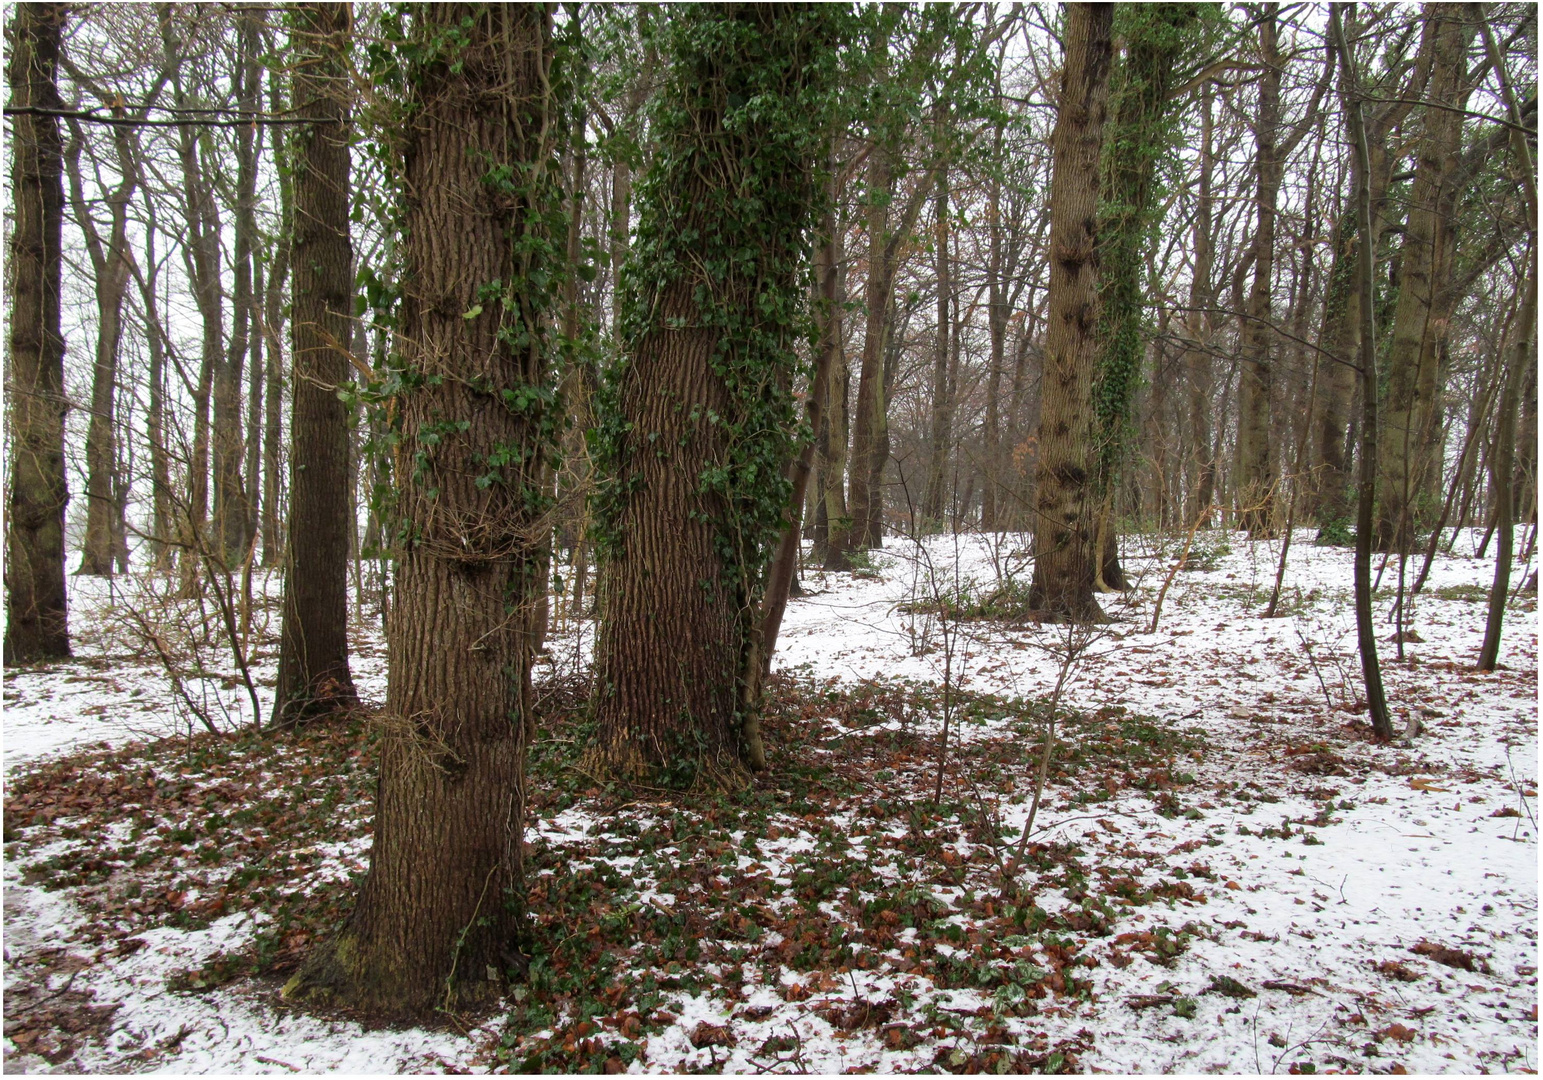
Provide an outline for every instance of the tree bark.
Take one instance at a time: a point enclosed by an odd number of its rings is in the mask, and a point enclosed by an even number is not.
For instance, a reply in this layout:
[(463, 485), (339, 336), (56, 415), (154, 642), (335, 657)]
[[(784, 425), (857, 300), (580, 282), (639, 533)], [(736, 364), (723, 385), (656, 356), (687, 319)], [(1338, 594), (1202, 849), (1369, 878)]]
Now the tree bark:
[(1207, 82), (1201, 90), (1201, 130), (1200, 169), (1193, 237), (1193, 264), (1189, 294), (1189, 311), (1186, 318), (1187, 343), (1184, 362), (1189, 386), (1189, 413), (1194, 465), (1193, 505), (1184, 512), (1186, 520), (1198, 520), (1200, 529), (1211, 525), (1211, 509), (1215, 496), (1215, 460), (1212, 453), (1213, 363), (1209, 350), (1212, 321), (1209, 309), (1213, 302), (1214, 242), (1212, 236), (1212, 181), (1214, 173), (1213, 140), (1214, 126), (1211, 83)]
[(1375, 544), (1379, 551), (1410, 552), (1417, 524), (1415, 499), (1423, 482), (1421, 453), (1428, 442), (1424, 430), (1434, 412), (1438, 373), (1438, 342), (1444, 331), (1437, 296), (1451, 261), (1447, 248), (1453, 238), (1451, 225), (1443, 222), (1443, 207), (1462, 149), (1462, 114), (1468, 96), (1467, 55), (1477, 27), (1471, 4), (1432, 3), (1425, 7), (1425, 19), (1433, 25), (1432, 67), (1426, 92), (1435, 105), (1426, 106), (1400, 259), (1400, 284), (1387, 351), (1387, 382)]
[(1055, 621), (1100, 622), (1103, 616), (1094, 595), (1096, 503), (1093, 475), (1097, 422), (1092, 399), (1097, 363), (1097, 330), (1099, 319), (1097, 210), (1100, 191), (1100, 166), (1112, 54), (1112, 4), (1070, 3), (1066, 9), (1065, 50), (1058, 115), (1052, 139), (1054, 166), (1051, 184), (1050, 289), (1035, 494), (1034, 543), (1035, 558), (1029, 605)]
[(291, 534), (304, 539), (286, 549), (284, 598), (272, 723), (285, 726), (357, 703), (349, 668), (347, 636), (347, 581), (353, 497), (349, 474), (349, 427), (347, 411), (337, 392), (352, 370), (347, 350), (353, 338), (353, 259), (349, 214), (351, 120), (346, 58), (351, 32), (351, 11), (347, 4), (319, 3), (297, 7), (290, 45), (297, 60), (293, 74), (295, 100), (307, 102), (308, 113), (328, 119), (308, 126), (297, 138), (294, 163), (291, 332), (294, 375), (292, 392), (289, 519)]
[[(253, 306), (253, 260), (255, 232), (256, 133), (253, 125), (236, 128), (236, 168), (232, 311), (232, 331), (222, 360), (216, 368), (213, 383), (213, 439), (214, 507), (212, 544), (228, 567), (237, 565), (245, 558), (249, 544), (250, 507), (242, 472), (245, 458), (244, 423), (241, 406), (242, 377), (255, 321)], [(237, 98), (240, 108), (255, 111), (260, 103), (258, 17), (248, 9), (238, 14)]]
[[(832, 26), (824, 10), (749, 4), (670, 11), (667, 33), (674, 46), (664, 93), (682, 105), (654, 129), (660, 147), (640, 192), (640, 230), (652, 238), (624, 304), (627, 359), (617, 373), (600, 421), (604, 483), (600, 497), (602, 627), (596, 649), (594, 711), (598, 726), (588, 760), (594, 771), (627, 780), (672, 787), (735, 786), (743, 782), (740, 716), (746, 658), (758, 650), (755, 611), (771, 552), (783, 530), (783, 502), (766, 518), (776, 492), (785, 501), (787, 457), (773, 464), (767, 455), (791, 454), (794, 325), (780, 303), (798, 289), (815, 202), (814, 157), (823, 147), (807, 126), (805, 92), (825, 68), (820, 58)], [(765, 102), (753, 117), (729, 104), (737, 99)], [(756, 193), (755, 213), (743, 201), (747, 183)]]
[[(278, 179), (280, 214), (279, 237), (263, 297), (262, 334), (265, 344), (265, 379), (262, 460), (261, 518), (262, 565), (268, 567), (280, 565), (284, 544), (280, 501), (281, 423), (285, 366), (283, 354), (284, 294), (291, 262), (293, 235), (292, 178), (288, 169), (280, 169)], [(278, 75), (270, 75), (270, 110), (277, 114), (284, 107)], [(276, 125), (272, 130), (274, 161), (286, 161), (282, 129)]]
[(404, 363), (423, 378), (399, 398), (402, 432), (399, 512), (405, 529), (388, 638), (389, 677), (371, 868), (349, 921), (304, 967), (285, 992), (393, 1016), (420, 1017), (489, 1004), (501, 994), (524, 932), (522, 852), (525, 745), (533, 721), (530, 673), (536, 604), (543, 585), (534, 574), (551, 525), (537, 498), (542, 469), (555, 451), (546, 356), (556, 297), (538, 282), (561, 268), (561, 238), (549, 235), (532, 203), (548, 196), (556, 181), (540, 175), (554, 151), (555, 104), (550, 97), (551, 32), (548, 13), (536, 5), (442, 5), (416, 9), (412, 118), (405, 134)]
[[(1373, 509), (1375, 502), (1378, 444), (1376, 356), (1372, 304), (1366, 303), (1360, 310), (1359, 358), (1361, 397), (1360, 463), (1357, 514), (1357, 534), (1353, 573), (1358, 645), (1369, 716), (1376, 739), (1389, 742), (1393, 733), (1380, 670), (1372, 605), (1372, 587), (1370, 571)], [(1342, 11), (1353, 5), (1336, 3), (1330, 8), (1331, 34), (1339, 60), (1341, 97), (1353, 154), (1353, 179), (1360, 232), (1366, 238), (1374, 235), (1372, 160), (1362, 116), (1362, 101), (1342, 23)], [(1375, 291), (1373, 247), (1367, 242), (1359, 250), (1358, 271), (1364, 296), (1371, 297)]]
[(1240, 526), (1256, 536), (1270, 532), (1275, 495), (1276, 475), (1270, 443), (1273, 360), (1272, 295), (1278, 191), (1282, 180), (1283, 162), (1277, 143), (1281, 119), (1281, 94), (1283, 62), (1278, 50), (1278, 3), (1268, 3), (1258, 31), (1263, 68), (1258, 85), (1258, 111), (1256, 121), (1256, 226), (1253, 243), (1253, 284), (1248, 297), (1247, 318), (1243, 321), (1237, 452), (1237, 478), (1234, 484)]
[[(11, 301), (9, 347), (10, 496), (8, 501), (5, 575), (7, 614), (3, 653), (6, 666), (69, 657), (70, 647), (67, 620), (64, 519), (67, 494), (64, 459), (64, 419), (67, 408), (63, 382), (64, 342), (60, 324), (63, 194), (61, 142), (56, 118), (20, 114), (13, 119), (11, 151), (14, 217), (10, 249)], [(60, 40), (68, 9), (63, 3), (19, 3), (12, 11), (7, 74), (12, 107), (62, 108), (56, 85)]]
[[(936, 526), (943, 518), (948, 458), (952, 433), (953, 404), (950, 390), (951, 332), (954, 320), (954, 288), (950, 268), (949, 248), (950, 244), (948, 169), (939, 171), (935, 195), (935, 247), (937, 282), (937, 322), (933, 371), (931, 428), (927, 478), (922, 507), (922, 515), (928, 529)], [(937, 123), (941, 142), (947, 113), (940, 109)]]

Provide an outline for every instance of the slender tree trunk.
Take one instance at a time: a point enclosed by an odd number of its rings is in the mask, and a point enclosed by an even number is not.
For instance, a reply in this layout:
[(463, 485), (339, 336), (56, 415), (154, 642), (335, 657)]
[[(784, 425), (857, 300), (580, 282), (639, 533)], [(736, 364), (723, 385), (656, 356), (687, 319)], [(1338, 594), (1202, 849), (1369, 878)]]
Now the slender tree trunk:
[[(500, 995), (525, 931), (521, 840), (525, 800), (524, 761), (533, 701), (530, 677), (535, 611), (542, 585), (534, 573), (551, 524), (530, 497), (555, 449), (541, 402), (552, 394), (545, 360), (555, 297), (533, 282), (560, 270), (560, 237), (548, 236), (531, 204), (557, 185), (539, 175), (554, 149), (541, 139), (556, 126), (550, 94), (551, 16), (537, 5), (440, 5), (417, 8), (414, 36), (421, 53), (410, 81), (415, 107), (407, 134), (402, 346), (406, 365), (428, 377), (400, 398), (404, 471), (398, 506), (406, 529), (388, 638), (389, 679), (371, 867), (350, 920), (305, 966), (285, 992), (387, 1014), (418, 1017), (490, 1003)], [(543, 189), (525, 187), (532, 172)], [(297, 274), (296, 295), (308, 290)], [(500, 296), (485, 295), (496, 280)]]
[(1485, 635), (1476, 667), (1480, 671), (1492, 671), (1497, 666), (1512, 565), (1514, 511), (1511, 494), (1518, 401), (1528, 370), (1535, 374), (1537, 362), (1535, 339), (1537, 333), (1539, 212), (1535, 157), (1522, 129), (1522, 116), (1507, 71), (1507, 66), (1487, 22), (1479, 25), (1489, 61), (1497, 74), (1510, 122), (1510, 137), (1513, 160), (1525, 194), (1529, 250), (1519, 323), (1497, 417), (1492, 470), (1493, 497), (1498, 535), (1495, 574), (1489, 598)]
[[(210, 399), (216, 370), (223, 366), (223, 294), (220, 270), (219, 224), (211, 181), (200, 158), (197, 131), (191, 127), (178, 128), (177, 152), (182, 174), (181, 200), (187, 235), (180, 247), (202, 326), (199, 368), (190, 393), (193, 416), (193, 442), (188, 458), (185, 499), (179, 498), (177, 541), (179, 548), (183, 596), (196, 594), (201, 575), (200, 559), (209, 507)], [(174, 27), (172, 4), (157, 8), (166, 64), (173, 73), (173, 103), (180, 109), (190, 106), (181, 78), (182, 58)]]
[[(64, 343), (60, 324), (63, 194), (61, 144), (57, 119), (45, 116), (15, 116), (11, 130), (13, 214), (10, 247), (9, 403), (10, 471), (5, 570), (7, 608), (3, 662), (8, 666), (70, 656), (67, 610), (64, 521), (67, 494), (64, 459)], [(20, 3), (13, 9), (7, 74), (12, 106), (61, 109), (56, 83), (61, 33), (68, 11), (63, 3)]]
[(1238, 433), (1238, 476), (1234, 486), (1240, 526), (1256, 536), (1270, 532), (1275, 492), (1276, 476), (1270, 443), (1273, 378), (1272, 294), (1278, 193), (1283, 174), (1283, 156), (1278, 151), (1277, 140), (1281, 123), (1281, 94), (1283, 62), (1277, 47), (1278, 3), (1264, 4), (1265, 16), (1258, 26), (1263, 67), (1258, 84), (1259, 99), (1256, 126), (1256, 225), (1253, 244), (1253, 278), (1243, 330)]
[(875, 490), (875, 479), (882, 471), (882, 461), (878, 460), (879, 429), (886, 406), (883, 397), (884, 333), (893, 296), (886, 258), (887, 195), (893, 188), (888, 148), (877, 144), (871, 150), (868, 165), (869, 203), (867, 207), (868, 263), (865, 291), (866, 325), (852, 435), (849, 490), (847, 505), (851, 524), (832, 522), (831, 553), (826, 569), (841, 569), (847, 552), (876, 546), (877, 537), (869, 534), (874, 502), (882, 503), (882, 490)]
[(1186, 520), (1199, 520), (1199, 528), (1209, 528), (1215, 493), (1215, 460), (1212, 453), (1213, 361), (1209, 351), (1212, 319), (1208, 309), (1213, 303), (1212, 282), (1215, 244), (1212, 237), (1213, 121), (1212, 89), (1209, 82), (1202, 87), (1200, 170), (1192, 245), (1194, 260), (1189, 293), (1189, 311), (1186, 318), (1187, 346), (1184, 359), (1189, 388), (1189, 415), (1194, 463), (1193, 507), (1186, 510)]
[(352, 494), (349, 484), (349, 427), (346, 409), (337, 392), (352, 370), (346, 350), (353, 337), (353, 257), (349, 222), (350, 110), (346, 58), (351, 30), (351, 11), (347, 4), (321, 3), (297, 7), (290, 49), (301, 60), (294, 68), (294, 97), (328, 122), (311, 124), (296, 140), (292, 266), (292, 355), (295, 374), (292, 391), (289, 522), (292, 535), (303, 538), (286, 549), (284, 602), (273, 724), (286, 725), (354, 704), (357, 698), (349, 670), (347, 636), (347, 586)]
[(124, 144), (134, 130), (126, 126), (116, 129), (120, 182), (105, 195), (109, 214), (109, 231), (105, 243), (86, 202), (80, 159), (84, 139), (78, 121), (70, 120), (71, 135), (64, 159), (73, 216), (83, 235), (96, 283), (97, 332), (86, 448), (87, 471), (87, 527), (78, 574), (106, 576), (112, 575), (116, 543), (123, 530), (118, 521), (116, 419), (115, 401), (122, 322), (122, 306), (131, 274), (130, 253), (127, 242), (127, 207), (137, 181), (133, 154)]
[[(1375, 738), (1388, 742), (1393, 735), (1377, 654), (1370, 569), (1373, 516), (1376, 490), (1378, 441), (1376, 355), (1372, 306), (1369, 302), (1361, 307), (1360, 353), (1361, 417), (1359, 486), (1357, 512), (1357, 535), (1354, 564), (1354, 590), (1358, 645), (1369, 714)], [(1362, 101), (1341, 20), (1343, 10), (1353, 5), (1336, 3), (1331, 5), (1331, 36), (1339, 58), (1341, 96), (1353, 153), (1353, 186), (1356, 194), (1360, 231), (1364, 237), (1374, 236), (1370, 151), (1362, 117)], [(1364, 295), (1371, 298), (1375, 289), (1373, 249), (1368, 242), (1360, 247), (1358, 271)]]
[[(271, 270), (263, 295), (262, 334), (265, 344), (265, 375), (261, 512), (262, 566), (279, 566), (284, 546), (280, 500), (281, 418), (285, 368), (283, 352), (284, 294), (291, 262), (294, 221), (292, 205), (292, 177), (288, 168), (280, 168), (278, 177), (280, 227)], [(274, 125), (272, 129), (273, 154), (275, 162), (287, 162), (283, 128)], [(278, 76), (275, 72), (270, 78), (270, 110), (277, 114), (284, 107)]]
[(1029, 605), (1056, 620), (1087, 622), (1103, 619), (1094, 595), (1096, 494), (1093, 484), (1097, 422), (1092, 400), (1097, 361), (1099, 255), (1096, 230), (1100, 165), (1112, 53), (1112, 5), (1071, 3), (1066, 8), (1065, 51), (1058, 115), (1052, 141), (1050, 298), (1036, 476), (1034, 532), (1035, 558)]
[[(944, 509), (947, 467), (952, 431), (953, 405), (950, 392), (951, 332), (954, 320), (954, 298), (949, 253), (950, 241), (948, 172), (946, 168), (939, 173), (935, 197), (935, 243), (937, 286), (937, 323), (933, 372), (931, 429), (927, 479), (922, 506), (922, 515), (929, 528), (941, 521)], [(941, 138), (947, 112), (940, 110), (937, 122)]]
[(1335, 233), (1333, 259), (1325, 300), (1320, 345), (1332, 358), (1321, 370), (1323, 407), (1318, 416), (1313, 484), (1315, 495), (1314, 513), (1320, 541), (1345, 541), (1350, 522), (1351, 463), (1347, 457), (1345, 436), (1355, 394), (1355, 360), (1359, 351), (1361, 291), (1358, 270), (1360, 237), (1355, 206), (1345, 209)]
[(1001, 171), (1004, 166), (1002, 154), (1003, 128), (999, 122), (993, 129), (992, 169), (988, 182), (988, 329), (990, 344), (984, 427), (983, 480), (981, 495), (981, 529), (987, 533), (1000, 529), (999, 489), (1002, 481), (1001, 438), (1001, 387), (1006, 355), (1008, 313), (1001, 197)]
[(832, 336), (834, 347), (827, 372), (824, 402), (816, 445), (817, 483), (813, 558), (829, 569), (847, 569), (844, 554), (836, 553), (837, 566), (828, 564), (835, 550), (830, 543), (833, 528), (838, 530), (847, 516), (845, 489), (848, 437), (850, 369), (846, 358), (844, 313), (846, 281), (842, 230), (832, 225), (817, 255), (817, 269), (822, 296), (829, 306), (822, 308), (820, 318), (827, 320), (824, 330)]
[[(254, 320), (252, 267), (255, 232), (256, 133), (253, 127), (236, 128), (236, 186), (233, 260), (232, 331), (222, 363), (216, 367), (213, 388), (214, 544), (228, 567), (243, 561), (249, 545), (249, 502), (242, 472), (245, 455), (241, 401), (242, 379)], [(254, 12), (243, 10), (238, 17), (238, 102), (241, 108), (255, 111), (260, 101), (258, 21)]]

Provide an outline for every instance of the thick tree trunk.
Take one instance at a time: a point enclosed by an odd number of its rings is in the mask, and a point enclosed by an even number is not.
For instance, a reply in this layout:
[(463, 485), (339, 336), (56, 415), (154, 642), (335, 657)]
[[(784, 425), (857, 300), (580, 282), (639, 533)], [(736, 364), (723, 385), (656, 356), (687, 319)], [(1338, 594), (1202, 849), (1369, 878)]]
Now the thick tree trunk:
[(1400, 284), (1387, 353), (1387, 379), (1375, 544), (1379, 550), (1410, 552), (1417, 525), (1415, 500), (1424, 480), (1422, 452), (1429, 440), (1424, 430), (1435, 412), (1440, 338), (1445, 334), (1439, 295), (1452, 258), (1446, 249), (1454, 238), (1451, 226), (1442, 220), (1442, 212), (1462, 148), (1462, 113), (1468, 94), (1468, 52), (1477, 28), (1471, 4), (1427, 4), (1425, 19), (1434, 26), (1433, 63), (1427, 90), (1431, 100), (1447, 107), (1426, 107), (1400, 258)]
[[(10, 244), (9, 406), (10, 474), (5, 570), (7, 613), (3, 652), (6, 666), (69, 657), (64, 522), (67, 494), (64, 459), (64, 343), (60, 325), (63, 195), (61, 145), (57, 119), (45, 116), (15, 116), (11, 130), (13, 221)], [(12, 106), (61, 109), (56, 83), (61, 33), (68, 9), (63, 3), (19, 3), (12, 12), (7, 75)]]
[(296, 141), (293, 213), (292, 389), (289, 519), (291, 534), (304, 539), (286, 549), (284, 601), (273, 723), (281, 726), (354, 704), (357, 699), (347, 660), (347, 581), (353, 496), (349, 480), (349, 422), (337, 388), (348, 380), (352, 367), (346, 350), (353, 337), (353, 257), (349, 222), (350, 112), (346, 57), (351, 29), (348, 5), (324, 3), (297, 7), (290, 50), (303, 60), (294, 67), (294, 97), (328, 122), (309, 125)]
[[(683, 105), (655, 128), (660, 150), (640, 193), (640, 229), (657, 238), (625, 303), (628, 355), (601, 420), (604, 476), (599, 524), (604, 539), (599, 594), (604, 618), (596, 649), (595, 738), (588, 760), (594, 770), (626, 780), (675, 787), (737, 785), (743, 781), (740, 726), (746, 658), (758, 654), (756, 608), (769, 558), (781, 533), (784, 502), (768, 521), (769, 500), (786, 499), (785, 458), (768, 474), (769, 455), (790, 454), (794, 320), (780, 304), (799, 290), (814, 205), (813, 157), (821, 148), (807, 125), (805, 89), (826, 68), (816, 60), (827, 46), (830, 24), (822, 9), (745, 5), (671, 11), (668, 34), (675, 47), (664, 92)], [(765, 104), (750, 117), (729, 102), (755, 99)], [(756, 192), (755, 213), (743, 201), (746, 189)]]
[(543, 586), (534, 573), (551, 524), (532, 495), (553, 452), (546, 359), (553, 298), (529, 283), (559, 270), (561, 238), (529, 231), (543, 226), (529, 203), (549, 193), (509, 181), (552, 155), (540, 138), (552, 129), (549, 14), (537, 5), (488, 6), (445, 4), (417, 8), (414, 34), (422, 53), (411, 80), (416, 106), (407, 136), (403, 320), (404, 363), (425, 379), (400, 397), (403, 471), (399, 507), (407, 538), (398, 560), (396, 601), (388, 631), (389, 680), (371, 868), (348, 924), (306, 964), (286, 992), (387, 1014), (419, 1017), (491, 1003), (502, 991), (524, 931), (522, 853), (525, 743), (533, 722), (530, 674), (535, 607)]
[(1092, 471), (1095, 463), (1097, 423), (1092, 398), (1097, 362), (1097, 328), (1099, 320), (1097, 222), (1100, 165), (1112, 53), (1112, 5), (1072, 3), (1066, 7), (1065, 53), (1058, 116), (1052, 139), (1054, 166), (1051, 188), (1050, 291), (1036, 479), (1034, 533), (1035, 558), (1029, 605), (1056, 620), (1085, 622), (1103, 619), (1094, 595), (1096, 500)]

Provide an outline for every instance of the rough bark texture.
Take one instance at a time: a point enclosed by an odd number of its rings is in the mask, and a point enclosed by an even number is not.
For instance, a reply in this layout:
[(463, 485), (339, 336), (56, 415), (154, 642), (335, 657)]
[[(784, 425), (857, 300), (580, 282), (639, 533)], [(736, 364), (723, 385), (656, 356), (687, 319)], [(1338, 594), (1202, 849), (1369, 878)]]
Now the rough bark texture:
[[(750, 446), (769, 450), (779, 436), (750, 426), (791, 422), (792, 325), (778, 305), (798, 286), (815, 200), (812, 138), (795, 134), (806, 119), (796, 115), (826, 15), (785, 5), (729, 5), (672, 12), (668, 34), (675, 47), (664, 93), (671, 106), (655, 115), (659, 151), (640, 192), (640, 254), (625, 306), (627, 358), (614, 375), (600, 424), (608, 462), (599, 523), (603, 544), (599, 596), (604, 618), (596, 651), (595, 714), (598, 726), (589, 759), (594, 770), (627, 780), (674, 787), (734, 785), (742, 781), (740, 711), (746, 657), (756, 653), (755, 603), (780, 527), (770, 528), (755, 492), (766, 490), (768, 460), (736, 457)], [(754, 98), (764, 105), (751, 116), (733, 103)], [(744, 193), (754, 190), (757, 210), (753, 221)], [(781, 484), (785, 460), (776, 463), (775, 483)]]
[(294, 68), (294, 98), (306, 102), (311, 115), (326, 115), (329, 122), (309, 125), (299, 134), (294, 159), (291, 334), (294, 376), (292, 391), (289, 518), (291, 533), (301, 539), (285, 553), (285, 583), (273, 723), (285, 724), (354, 704), (356, 696), (349, 669), (347, 646), (347, 573), (352, 528), (348, 415), (336, 388), (350, 379), (351, 365), (344, 345), (353, 338), (353, 259), (349, 221), (350, 125), (346, 56), (351, 26), (346, 4), (324, 3), (297, 7), (290, 48), (299, 61)]
[(1099, 563), (1096, 584), (1100, 590), (1123, 590), (1128, 586), (1119, 563), (1114, 494), (1124, 474), (1133, 424), (1134, 403), (1147, 343), (1143, 327), (1148, 257), (1154, 230), (1154, 190), (1157, 164), (1168, 148), (1169, 85), (1188, 25), (1196, 18), (1194, 3), (1160, 3), (1129, 10), (1126, 52), (1114, 77), (1110, 122), (1105, 145), (1098, 230), (1101, 305), (1099, 366), (1095, 398), (1099, 419), (1096, 485), (1103, 498), (1097, 535)]
[(1265, 4), (1265, 16), (1258, 27), (1262, 69), (1258, 85), (1258, 109), (1256, 121), (1256, 227), (1253, 240), (1253, 283), (1247, 300), (1247, 319), (1243, 322), (1237, 448), (1237, 478), (1234, 484), (1239, 525), (1254, 534), (1270, 531), (1276, 481), (1275, 457), (1271, 447), (1271, 402), (1274, 366), (1271, 348), (1274, 337), (1271, 302), (1274, 264), (1277, 200), (1282, 177), (1284, 155), (1279, 152), (1278, 139), (1281, 117), (1282, 60), (1277, 48), (1277, 3)]
[[(13, 216), (9, 270), (12, 302), (9, 331), (10, 495), (8, 501), (5, 573), (7, 613), (3, 662), (10, 665), (70, 656), (66, 603), (64, 518), (67, 499), (64, 459), (64, 431), (63, 340), (60, 327), (63, 196), (61, 145), (57, 119), (39, 116), (16, 116), (11, 129)], [(24, 3), (17, 5), (10, 20), (8, 79), (11, 105), (61, 108), (56, 79), (61, 31), (67, 13), (65, 4)]]
[(1092, 473), (1096, 419), (1091, 401), (1097, 361), (1098, 287), (1097, 215), (1100, 165), (1111, 59), (1112, 4), (1067, 4), (1065, 51), (1058, 116), (1052, 139), (1054, 164), (1051, 188), (1050, 281), (1035, 498), (1034, 539), (1035, 558), (1029, 605), (1056, 620), (1093, 621), (1103, 618), (1094, 595), (1096, 502)]
[[(417, 8), (415, 34), (424, 51), (412, 79), (415, 106), (405, 132), (404, 362), (424, 379), (401, 396), (400, 511), (406, 536), (397, 563), (395, 603), (388, 629), (389, 678), (371, 867), (350, 920), (286, 988), (287, 992), (398, 1016), (473, 1008), (500, 995), (523, 934), (522, 832), (525, 742), (530, 725), (533, 616), (542, 585), (535, 572), (549, 526), (537, 496), (555, 420), (531, 400), (548, 401), (546, 325), (554, 312), (550, 289), (530, 285), (560, 264), (560, 240), (535, 233), (527, 198), (545, 198), (551, 146), (539, 142), (549, 125), (550, 26), (537, 5), (442, 5)], [(510, 177), (529, 177), (536, 191), (515, 186)], [(483, 291), (493, 281), (504, 283), (496, 298)]]
[(1411, 551), (1417, 521), (1415, 500), (1424, 481), (1424, 450), (1429, 441), (1424, 430), (1435, 410), (1438, 379), (1438, 343), (1444, 332), (1443, 304), (1437, 300), (1444, 278), (1450, 272), (1452, 229), (1441, 218), (1462, 147), (1462, 115), (1454, 110), (1464, 108), (1468, 96), (1467, 53), (1475, 35), (1476, 17), (1469, 4), (1428, 4), (1425, 19), (1434, 26), (1433, 62), (1427, 91), (1431, 100), (1451, 108), (1428, 107), (1424, 116), (1400, 259), (1400, 285), (1387, 352), (1387, 384), (1383, 429), (1376, 544), (1379, 550)]

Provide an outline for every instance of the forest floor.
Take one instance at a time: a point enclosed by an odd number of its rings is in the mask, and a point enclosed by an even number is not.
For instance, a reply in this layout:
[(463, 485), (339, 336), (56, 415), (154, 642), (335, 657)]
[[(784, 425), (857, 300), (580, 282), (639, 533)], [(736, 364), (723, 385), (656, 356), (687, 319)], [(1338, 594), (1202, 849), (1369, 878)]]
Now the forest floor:
[[(277, 992), (305, 950), (343, 915), (369, 854), (373, 739), (365, 716), (282, 737), (193, 731), (187, 701), (236, 723), (246, 691), (212, 666), (178, 706), (161, 670), (137, 648), (104, 584), (72, 579), (77, 660), (6, 673), (4, 687), (4, 1071), (420, 1072), (424, 1071), (1493, 1072), (1537, 1069), (1537, 597), (1521, 594), (1509, 608), (1500, 671), (1474, 674), (1492, 565), (1464, 535), (1411, 606), (1401, 660), (1388, 621), (1397, 566), (1387, 567), (1378, 604), (1384, 671), (1397, 724), (1419, 717), (1422, 731), (1389, 747), (1370, 741), (1355, 656), (1349, 550), (1294, 546), (1278, 617), (1262, 618), (1279, 545), (1202, 533), (1151, 629), (1155, 600), (1183, 545), (1135, 538), (1125, 558), (1133, 591), (1106, 599), (1109, 624), (1080, 633), (1001, 617), (1028, 588), (1020, 536), (896, 541), (853, 574), (807, 573), (784, 626), (767, 725), (772, 769), (739, 795), (665, 797), (599, 788), (577, 770), (590, 624), (559, 621), (541, 668), (543, 730), (531, 756), (533, 807), (527, 833), (535, 946), (528, 979), (500, 1014), (399, 1031), (289, 1008)], [(1054, 761), (1021, 869), (1011, 872), (1060, 673)], [(355, 677), (367, 700), (384, 699), (384, 651), (376, 634), (356, 631)], [(270, 692), (273, 640), (259, 635), (255, 674)]]

